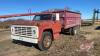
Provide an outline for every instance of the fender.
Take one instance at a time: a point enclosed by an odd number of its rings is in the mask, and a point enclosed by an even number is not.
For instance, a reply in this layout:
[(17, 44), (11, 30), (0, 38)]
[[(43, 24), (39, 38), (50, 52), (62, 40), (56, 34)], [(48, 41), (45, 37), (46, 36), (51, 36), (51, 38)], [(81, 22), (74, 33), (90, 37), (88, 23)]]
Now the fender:
[(39, 27), (39, 33), (38, 42), (41, 41), (42, 35), (42, 34), (44, 31), (44, 30), (48, 29), (52, 29), (52, 31), (54, 30), (50, 27), (45, 26), (47, 27), (40, 26), (42, 27)]

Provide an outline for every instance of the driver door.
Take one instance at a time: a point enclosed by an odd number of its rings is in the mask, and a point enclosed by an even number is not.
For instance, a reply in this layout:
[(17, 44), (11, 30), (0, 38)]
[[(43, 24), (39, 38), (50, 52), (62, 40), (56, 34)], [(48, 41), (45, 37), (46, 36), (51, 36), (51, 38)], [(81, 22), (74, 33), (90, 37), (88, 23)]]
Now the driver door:
[(61, 25), (59, 13), (55, 13), (53, 16), (53, 29), (54, 33), (58, 33), (61, 32)]

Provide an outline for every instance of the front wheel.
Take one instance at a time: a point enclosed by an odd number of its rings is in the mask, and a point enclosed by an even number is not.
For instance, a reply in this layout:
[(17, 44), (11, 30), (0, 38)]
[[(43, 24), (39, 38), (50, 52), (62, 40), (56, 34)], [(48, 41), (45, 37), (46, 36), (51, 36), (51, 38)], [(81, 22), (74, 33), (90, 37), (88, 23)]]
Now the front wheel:
[(49, 32), (43, 32), (41, 41), (39, 41), (38, 46), (40, 50), (45, 51), (43, 50), (47, 50), (51, 47), (52, 41), (52, 34)]

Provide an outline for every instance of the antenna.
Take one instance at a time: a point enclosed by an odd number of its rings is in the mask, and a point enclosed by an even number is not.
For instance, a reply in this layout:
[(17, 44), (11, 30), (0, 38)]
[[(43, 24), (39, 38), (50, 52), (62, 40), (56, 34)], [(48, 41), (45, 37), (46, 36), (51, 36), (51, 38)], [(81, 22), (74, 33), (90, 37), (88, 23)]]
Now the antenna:
[[(30, 7), (28, 10), (28, 13), (31, 13), (29, 14), (33, 13), (30, 11), (32, 11)], [(31, 15), (30, 15), (29, 19), (30, 18), (31, 21)]]
[[(30, 14), (31, 14), (31, 11), (32, 11), (30, 7), (28, 10), (29, 15)], [(30, 26), (31, 24), (31, 15), (29, 17), (30, 18), (29, 22), (30, 20)]]

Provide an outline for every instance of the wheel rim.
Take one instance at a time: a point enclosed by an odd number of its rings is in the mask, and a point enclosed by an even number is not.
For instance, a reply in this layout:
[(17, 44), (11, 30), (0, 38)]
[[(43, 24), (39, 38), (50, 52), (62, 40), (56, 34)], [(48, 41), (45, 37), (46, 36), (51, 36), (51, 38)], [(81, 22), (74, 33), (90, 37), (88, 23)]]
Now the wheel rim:
[(45, 45), (43, 46), (47, 48), (51, 45), (51, 41), (52, 41), (50, 36), (46, 36), (44, 39), (43, 44)]

